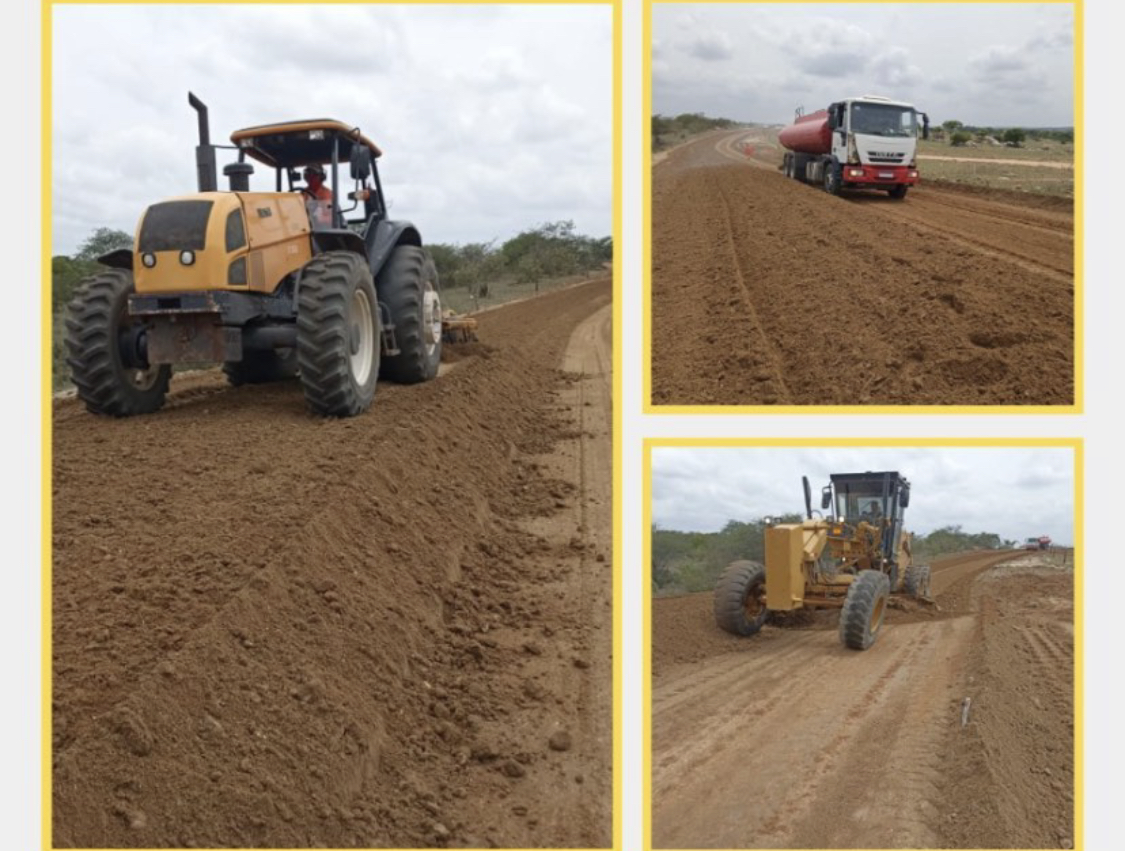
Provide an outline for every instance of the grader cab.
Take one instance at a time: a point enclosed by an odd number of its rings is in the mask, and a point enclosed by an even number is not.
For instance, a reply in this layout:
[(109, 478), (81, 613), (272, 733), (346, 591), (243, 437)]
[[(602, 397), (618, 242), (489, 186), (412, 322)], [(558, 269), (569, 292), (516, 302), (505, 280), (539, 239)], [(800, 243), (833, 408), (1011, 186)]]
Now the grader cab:
[(930, 567), (911, 563), (910, 534), (903, 529), (904, 512), (910, 501), (910, 483), (897, 472), (834, 474), (821, 492), (820, 511), (813, 510), (811, 489), (807, 478), (803, 478), (806, 518), (802, 523), (768, 523), (764, 536), (764, 564), (752, 561), (735, 561), (724, 570), (714, 592), (714, 613), (719, 627), (738, 636), (752, 635), (762, 628), (770, 612), (787, 612), (801, 609), (840, 608), (839, 634), (842, 642), (851, 649), (867, 649), (874, 641), (882, 625), (889, 595), (900, 594), (929, 599)]

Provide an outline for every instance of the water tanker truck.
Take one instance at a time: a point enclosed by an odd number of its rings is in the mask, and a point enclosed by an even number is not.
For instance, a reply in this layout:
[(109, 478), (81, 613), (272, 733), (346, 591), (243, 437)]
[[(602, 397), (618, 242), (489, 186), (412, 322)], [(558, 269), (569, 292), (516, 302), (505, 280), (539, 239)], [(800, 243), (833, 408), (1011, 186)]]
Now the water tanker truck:
[(892, 198), (903, 199), (910, 186), (917, 183), (916, 149), (919, 129), (923, 138), (928, 138), (929, 118), (909, 104), (874, 95), (867, 95), (835, 102), (825, 109), (808, 114), (798, 110), (794, 123), (780, 131), (779, 141), (787, 150), (783, 157), (782, 170), (785, 176), (822, 186), (830, 194), (838, 194), (843, 189), (878, 189), (887, 191)]

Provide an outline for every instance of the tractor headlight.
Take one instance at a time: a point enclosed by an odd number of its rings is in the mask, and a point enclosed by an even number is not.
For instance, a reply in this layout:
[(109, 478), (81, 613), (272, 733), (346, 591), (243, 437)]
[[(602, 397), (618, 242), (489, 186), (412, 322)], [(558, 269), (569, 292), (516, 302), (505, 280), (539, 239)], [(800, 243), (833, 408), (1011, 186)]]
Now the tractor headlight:
[(156, 256), (152, 253), (144, 253), (142, 256), (142, 261), (143, 265), (147, 268), (153, 268), (156, 264)]
[(182, 265), (189, 266), (193, 264), (195, 260), (195, 255), (193, 251), (189, 250), (185, 250), (180, 253), (179, 259)]

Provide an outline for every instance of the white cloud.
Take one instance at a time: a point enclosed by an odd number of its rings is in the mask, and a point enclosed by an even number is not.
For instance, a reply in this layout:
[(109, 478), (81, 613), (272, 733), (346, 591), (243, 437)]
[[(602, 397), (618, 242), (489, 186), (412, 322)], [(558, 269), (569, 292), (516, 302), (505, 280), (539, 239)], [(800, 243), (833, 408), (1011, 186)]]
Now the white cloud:
[[(612, 230), (612, 10), (597, 6), (498, 6), (326, 5), (268, 6), (56, 6), (53, 15), (53, 251), (68, 254), (97, 226), (132, 230), (143, 208), (159, 199), (195, 190), (196, 117), (185, 101), (192, 89), (209, 105), (213, 141), (224, 143), (235, 128), (293, 118), (332, 117), (358, 125), (385, 150), (379, 170), (396, 216), (413, 220), (429, 242), (465, 242), (503, 239), (548, 220), (573, 219), (579, 232), (601, 236)], [(260, 167), (251, 182), (255, 189), (272, 189), (272, 176)]]

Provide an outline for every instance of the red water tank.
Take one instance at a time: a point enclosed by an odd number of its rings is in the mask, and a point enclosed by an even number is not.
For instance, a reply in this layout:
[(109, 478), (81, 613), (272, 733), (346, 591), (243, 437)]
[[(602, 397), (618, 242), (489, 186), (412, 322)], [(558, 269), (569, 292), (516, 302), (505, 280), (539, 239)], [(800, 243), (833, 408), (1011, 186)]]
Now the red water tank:
[(828, 125), (828, 111), (823, 109), (797, 118), (794, 123), (782, 129), (779, 135), (779, 142), (789, 150), (806, 154), (826, 154), (831, 152), (831, 131)]

